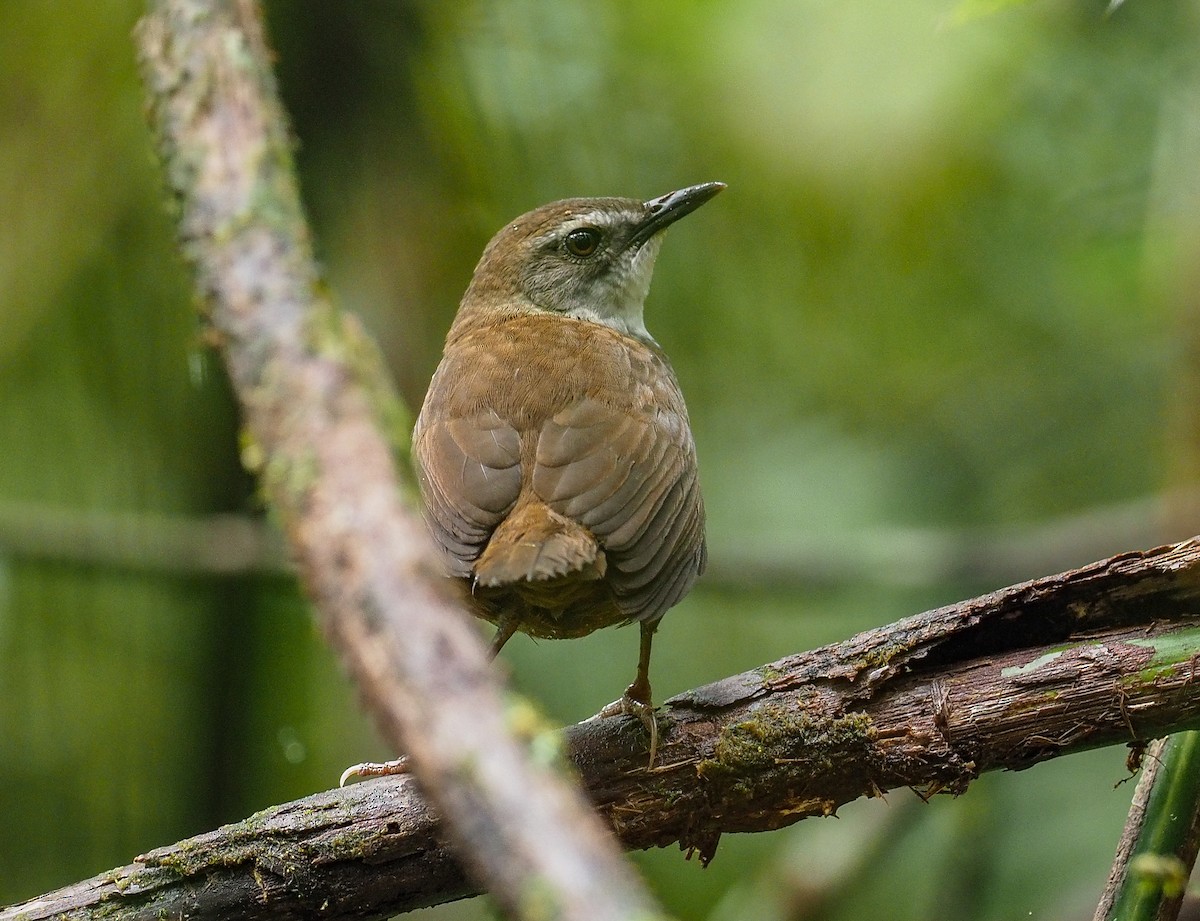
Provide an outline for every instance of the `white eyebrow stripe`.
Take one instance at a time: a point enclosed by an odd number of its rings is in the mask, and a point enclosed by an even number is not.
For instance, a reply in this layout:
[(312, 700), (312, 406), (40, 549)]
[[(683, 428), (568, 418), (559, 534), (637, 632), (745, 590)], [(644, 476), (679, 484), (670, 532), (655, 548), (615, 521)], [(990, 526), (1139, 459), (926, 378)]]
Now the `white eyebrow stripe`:
[(618, 216), (608, 211), (597, 210), (576, 216), (562, 226), (566, 228), (575, 229), (581, 227), (592, 226), (611, 227), (614, 221)]
[(536, 243), (540, 245), (561, 239), (571, 232), (577, 229), (591, 227), (596, 227), (607, 230), (622, 219), (623, 215), (614, 214), (610, 211), (600, 210), (595, 210), (576, 215), (552, 230), (538, 236)]

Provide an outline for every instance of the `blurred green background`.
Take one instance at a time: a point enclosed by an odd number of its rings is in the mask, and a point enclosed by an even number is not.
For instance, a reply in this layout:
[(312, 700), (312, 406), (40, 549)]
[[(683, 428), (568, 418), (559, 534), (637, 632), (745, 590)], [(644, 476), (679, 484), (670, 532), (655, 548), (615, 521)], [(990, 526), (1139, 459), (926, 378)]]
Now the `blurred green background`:
[[(653, 668), (658, 697), (991, 588), (1198, 531), (1200, 344), (1200, 8), (1197, 3), (931, 0), (868, 4), (783, 0), (651, 4), (277, 0), (266, 7), (319, 253), (338, 301), (378, 336), (409, 404), (418, 405), (455, 307), (483, 244), (504, 221), (547, 200), (574, 195), (651, 195), (714, 178), (730, 189), (670, 233), (649, 300), (648, 325), (672, 358), (690, 405), (710, 518), (711, 576), (663, 622)], [(256, 526), (265, 515), (237, 458), (237, 419), (220, 366), (203, 344), (146, 131), (130, 33), (141, 4), (5, 1), (0, 7), (0, 803), (0, 905), (127, 863), (140, 852), (333, 784), (346, 763), (386, 755), (287, 576), (261, 571)], [(922, 804), (907, 790), (766, 836), (727, 836), (708, 871), (668, 849), (635, 858), (679, 919), (1091, 917), (1129, 800), (1121, 749), (981, 779), (964, 797)], [(634, 673), (637, 633), (624, 629), (565, 644), (514, 639), (501, 659), (515, 681), (559, 721), (579, 720), (617, 696)], [(486, 899), (421, 912), (436, 921), (489, 917)]]

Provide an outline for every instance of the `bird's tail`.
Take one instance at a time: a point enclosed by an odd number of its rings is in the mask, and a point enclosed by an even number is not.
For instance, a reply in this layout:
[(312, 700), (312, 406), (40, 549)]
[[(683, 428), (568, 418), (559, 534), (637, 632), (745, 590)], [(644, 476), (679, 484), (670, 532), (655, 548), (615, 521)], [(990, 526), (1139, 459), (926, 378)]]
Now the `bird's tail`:
[(580, 524), (556, 512), (537, 499), (519, 505), (497, 528), (474, 567), (475, 583), (488, 588), (522, 582), (544, 581), (576, 573), (585, 580), (603, 578), (606, 566), (605, 556), (594, 535)]

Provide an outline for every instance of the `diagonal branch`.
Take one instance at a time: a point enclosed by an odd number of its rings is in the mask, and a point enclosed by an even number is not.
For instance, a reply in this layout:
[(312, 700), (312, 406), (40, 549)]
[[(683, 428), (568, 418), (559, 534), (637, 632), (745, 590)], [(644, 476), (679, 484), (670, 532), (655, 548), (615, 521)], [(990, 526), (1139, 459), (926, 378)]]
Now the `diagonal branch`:
[[(1195, 681), (1200, 649), (1200, 537), (1172, 546), (1121, 556), (929, 612), (681, 694), (664, 705), (659, 766), (647, 772), (643, 734), (632, 718), (592, 719), (565, 730), (568, 751), (595, 804), (628, 849), (678, 844), (709, 861), (723, 833), (777, 829), (812, 815), (827, 815), (850, 800), (909, 785), (925, 797), (937, 792), (962, 793), (983, 771), (1018, 770), (1060, 755), (1200, 727), (1200, 700)], [(244, 821), (143, 855), (136, 863), (1, 912), (0, 921), (34, 920), (58, 916), (145, 919), (184, 914), (193, 919), (294, 917), (318, 913), (329, 919), (377, 918), (477, 892), (463, 874), (410, 778), (387, 778), (327, 792), (266, 810)]]
[[(659, 918), (657, 907), (579, 792), (508, 729), (512, 709), (459, 600), (445, 579), (420, 520), (403, 500), (390, 445), (384, 434), (399, 417), (372, 353), (334, 308), (318, 277), (292, 166), (287, 122), (275, 88), (256, 0), (155, 0), (136, 33), (153, 126), (169, 186), (177, 201), (181, 248), (193, 271), (196, 290), (244, 413), (249, 457), (257, 457), (264, 490), (280, 520), (326, 634), (337, 647), (390, 742), (409, 754), (423, 787), (443, 815), (472, 872), (510, 917), (619, 920)], [(361, 904), (357, 890), (325, 908), (333, 915)]]

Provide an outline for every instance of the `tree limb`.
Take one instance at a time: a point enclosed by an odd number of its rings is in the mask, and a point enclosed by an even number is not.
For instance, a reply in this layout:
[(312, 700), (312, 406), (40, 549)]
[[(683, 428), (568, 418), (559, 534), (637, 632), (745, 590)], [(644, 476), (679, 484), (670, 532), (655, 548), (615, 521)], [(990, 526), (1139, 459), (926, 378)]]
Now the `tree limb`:
[[(1131, 553), (929, 612), (681, 694), (663, 705), (659, 763), (647, 772), (644, 734), (631, 718), (591, 719), (565, 730), (566, 748), (595, 804), (628, 849), (678, 844), (709, 861), (723, 833), (777, 829), (812, 815), (832, 814), (842, 803), (909, 785), (925, 798), (937, 792), (962, 793), (983, 771), (1018, 770), (1063, 754), (1151, 738), (1200, 725), (1200, 699), (1194, 682), (1200, 650), (1200, 536), (1173, 546)], [(410, 778), (384, 778), (271, 808), (237, 824), (142, 855), (136, 863), (2, 912), (0, 921), (98, 917), (149, 919), (185, 912), (193, 919), (322, 917), (332, 919), (373, 919), (473, 893)]]

